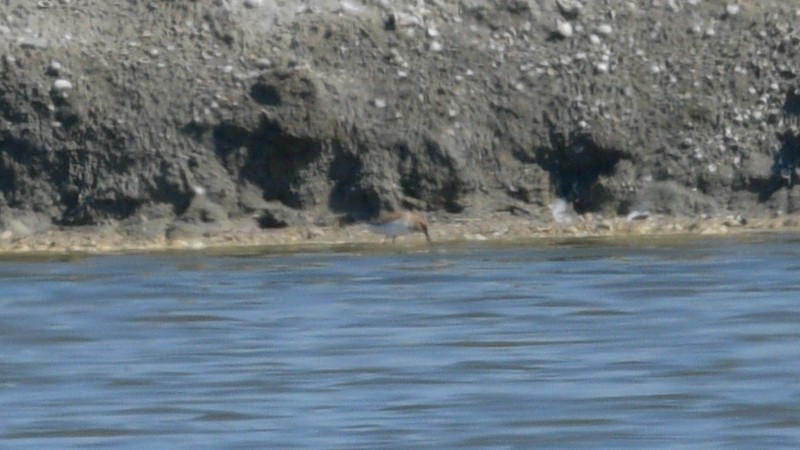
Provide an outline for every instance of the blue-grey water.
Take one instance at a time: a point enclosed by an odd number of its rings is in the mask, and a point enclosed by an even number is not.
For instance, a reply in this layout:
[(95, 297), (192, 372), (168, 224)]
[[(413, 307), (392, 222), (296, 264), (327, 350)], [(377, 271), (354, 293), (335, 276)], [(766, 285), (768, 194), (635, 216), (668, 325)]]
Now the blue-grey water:
[(754, 448), (796, 448), (800, 446), (800, 240), (785, 235), (776, 237), (694, 240), (671, 244), (604, 242), (505, 247), (448, 247), (422, 251), (388, 246), (389, 250), (291, 254), (222, 254), (200, 253), (103, 256), (59, 261), (8, 260), (0, 262), (0, 448), (230, 448), (309, 449)]

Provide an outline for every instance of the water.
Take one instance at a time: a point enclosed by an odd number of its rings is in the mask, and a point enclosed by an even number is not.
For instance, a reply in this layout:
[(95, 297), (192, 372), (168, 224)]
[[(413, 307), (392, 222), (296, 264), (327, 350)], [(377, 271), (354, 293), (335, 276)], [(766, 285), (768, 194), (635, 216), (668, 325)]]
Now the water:
[(0, 446), (4, 448), (383, 448), (387, 449), (672, 448), (797, 448), (800, 438), (800, 241), (785, 236), (753, 239), (696, 240), (670, 245), (600, 243), (519, 248), (453, 247), (426, 252), (342, 253), (263, 255), (165, 254), (94, 257), (65, 261), (0, 261)]

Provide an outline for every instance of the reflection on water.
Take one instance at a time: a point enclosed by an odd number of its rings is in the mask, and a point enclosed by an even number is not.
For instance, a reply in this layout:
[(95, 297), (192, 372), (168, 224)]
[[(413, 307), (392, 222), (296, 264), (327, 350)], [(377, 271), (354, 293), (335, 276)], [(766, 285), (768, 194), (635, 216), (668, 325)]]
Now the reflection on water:
[(178, 254), (95, 257), (64, 262), (4, 261), (0, 265), (0, 444), (9, 448), (73, 447), (102, 448), (482, 448), (785, 448), (800, 446), (800, 242), (784, 238), (694, 241), (671, 245), (601, 243), (510, 248), (462, 247), (421, 252), (242, 255)]

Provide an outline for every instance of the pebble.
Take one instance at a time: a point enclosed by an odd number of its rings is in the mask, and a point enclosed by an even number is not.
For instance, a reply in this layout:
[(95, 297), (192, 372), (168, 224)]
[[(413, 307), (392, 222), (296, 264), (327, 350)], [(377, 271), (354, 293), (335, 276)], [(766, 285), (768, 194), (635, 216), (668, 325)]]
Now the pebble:
[(568, 22), (559, 20), (557, 23), (557, 31), (560, 36), (564, 38), (570, 38), (573, 34), (573, 29), (572, 25)]
[(613, 33), (613, 29), (611, 25), (607, 24), (600, 24), (595, 30), (598, 35), (607, 36), (612, 34)]
[(347, 0), (340, 0), (340, 4), (343, 12), (350, 14), (360, 15), (366, 12), (366, 9), (361, 5), (357, 3)]
[(272, 61), (268, 58), (259, 58), (255, 60), (255, 64), (257, 68), (263, 69), (270, 68), (272, 65)]
[(435, 52), (439, 52), (443, 50), (443, 46), (440, 42), (436, 41), (432, 41), (429, 47), (430, 51)]
[(463, 236), (464, 239), (468, 241), (485, 241), (489, 239), (481, 233), (474, 233), (476, 234), (469, 233), (465, 233)]
[(726, 6), (726, 14), (729, 16), (735, 16), (739, 14), (740, 10), (740, 6), (737, 4), (729, 4), (727, 5)]
[(415, 16), (411, 14), (401, 12), (397, 12), (393, 14), (394, 21), (397, 28), (404, 28), (416, 26), (420, 23), (420, 19)]
[(248, 8), (255, 8), (261, 5), (262, 4), (262, 0), (244, 0), (244, 6)]
[(379, 98), (377, 98), (373, 100), (373, 104), (376, 108), (381, 109), (385, 108), (387, 105), (387, 103), (385, 99)]
[(557, 7), (565, 17), (572, 19), (577, 18), (583, 6), (582, 4), (576, 1), (570, 0), (556, 0)]
[(626, 221), (630, 222), (631, 221), (637, 221), (644, 220), (648, 218), (650, 214), (648, 211), (632, 210), (626, 217)]
[(73, 87), (72, 83), (68, 80), (60, 78), (54, 81), (52, 86), (54, 90), (60, 92), (64, 92), (72, 89)]

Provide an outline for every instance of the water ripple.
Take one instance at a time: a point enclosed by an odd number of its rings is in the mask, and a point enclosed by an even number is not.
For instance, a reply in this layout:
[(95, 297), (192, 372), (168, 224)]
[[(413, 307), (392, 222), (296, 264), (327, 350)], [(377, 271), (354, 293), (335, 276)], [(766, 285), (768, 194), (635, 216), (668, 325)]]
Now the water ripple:
[(43, 261), (0, 261), (0, 424), (0, 446), (15, 448), (68, 447), (109, 448), (499, 448), (797, 448), (800, 444), (800, 314), (797, 305), (800, 239), (767, 236), (757, 239), (701, 240), (667, 245), (580, 241), (532, 248), (476, 246), (408, 253), (320, 253), (273, 255), (204, 253), (116, 256)]

